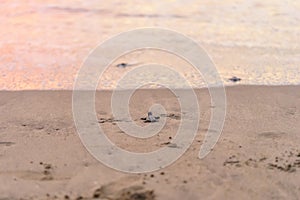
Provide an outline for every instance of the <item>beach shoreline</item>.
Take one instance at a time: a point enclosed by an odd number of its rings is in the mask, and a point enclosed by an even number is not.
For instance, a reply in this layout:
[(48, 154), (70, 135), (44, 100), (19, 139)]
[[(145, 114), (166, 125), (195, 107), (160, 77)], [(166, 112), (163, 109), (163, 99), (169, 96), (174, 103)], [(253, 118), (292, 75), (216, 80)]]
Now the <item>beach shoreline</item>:
[[(0, 91), (0, 199), (81, 199), (126, 199), (139, 196), (145, 200), (158, 199), (272, 199), (300, 199), (300, 150), (299, 146), (300, 132), (300, 86), (257, 86), (242, 85), (225, 87), (227, 99), (227, 109), (224, 128), (218, 143), (210, 154), (202, 160), (198, 159), (198, 154), (208, 128), (213, 107), (207, 88), (194, 90), (198, 99), (200, 110), (200, 117), (198, 133), (192, 145), (183, 156), (170, 166), (151, 173), (139, 174), (122, 173), (107, 167), (92, 157), (85, 148), (79, 138), (73, 121), (72, 104), (72, 91), (49, 90), (45, 91)], [(155, 103), (163, 105), (170, 116), (179, 116), (168, 118), (165, 126), (160, 133), (146, 140), (131, 138), (121, 132), (113, 118), (110, 106), (112, 91), (96, 91), (96, 113), (101, 127), (110, 139), (120, 147), (130, 151), (141, 152), (147, 152), (167, 146), (175, 135), (179, 125), (181, 113), (177, 97), (171, 92), (165, 89), (140, 89), (133, 95), (129, 106), (132, 118), (138, 124), (143, 125), (139, 119), (145, 116), (149, 108)]]

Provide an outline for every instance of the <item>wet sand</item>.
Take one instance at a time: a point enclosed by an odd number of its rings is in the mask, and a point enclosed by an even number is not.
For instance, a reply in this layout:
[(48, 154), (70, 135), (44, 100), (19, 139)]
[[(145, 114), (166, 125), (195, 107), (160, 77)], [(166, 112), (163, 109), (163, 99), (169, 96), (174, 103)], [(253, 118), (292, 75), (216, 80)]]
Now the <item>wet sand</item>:
[[(300, 199), (300, 150), (299, 146), (300, 132), (300, 99), (299, 86), (237, 86), (226, 88), (227, 96), (227, 113), (224, 130), (216, 146), (210, 154), (203, 160), (198, 160), (198, 153), (209, 123), (211, 109), (210, 100), (207, 90), (203, 89), (197, 90), (197, 94), (201, 109), (201, 116), (198, 134), (189, 150), (178, 160), (170, 166), (155, 172), (143, 174), (127, 174), (115, 171), (105, 166), (93, 158), (83, 146), (76, 132), (72, 116), (72, 91), (30, 91), (0, 92), (0, 199), (40, 199), (131, 199), (136, 200), (195, 199)], [(120, 131), (113, 118), (109, 108), (111, 91), (98, 92), (97, 96), (96, 109), (100, 125), (111, 140), (119, 146), (135, 152), (146, 152), (166, 146), (174, 136), (180, 121), (181, 114), (176, 97), (166, 90), (156, 90), (139, 90), (132, 98), (130, 105), (132, 117), (138, 125), (143, 123), (139, 119), (145, 116), (149, 108), (154, 103), (160, 103), (165, 106), (168, 114), (167, 123), (163, 130), (158, 134), (147, 140), (136, 139), (126, 136)]]
[[(3, 0), (0, 9), (0, 25), (5, 28), (0, 29), (0, 90), (47, 90), (51, 89), (62, 90), (67, 89), (71, 90), (78, 71), (91, 50), (108, 39), (125, 31), (145, 27), (158, 27), (170, 29), (190, 37), (205, 49), (216, 65), (221, 77), (228, 85), (232, 84), (225, 81), (233, 76), (242, 77), (242, 84), (275, 85), (281, 85), (300, 84), (300, 72), (299, 68), (300, 58), (300, 1), (293, 1), (267, 0), (263, 1), (255, 0), (250, 1), (230, 0), (221, 1), (216, 0), (196, 1), (198, 0), (180, 1), (167, 0), (146, 2), (114, 0), (107, 3), (100, 3), (96, 0), (85, 1), (81, 0), (72, 1), (62, 0), (31, 0), (15, 1)], [(186, 72), (183, 76), (190, 81), (194, 87), (204, 87), (203, 81), (198, 79), (199, 73), (187, 70), (185, 65), (172, 58), (167, 63)], [(103, 75), (103, 84), (100, 89), (113, 89), (120, 77), (125, 71), (112, 66), (109, 73)], [(144, 56), (152, 62), (161, 63), (162, 58), (166, 59), (166, 55), (161, 53)], [(120, 62), (144, 62), (143, 54), (135, 55), (124, 58)], [(171, 41), (175, 44), (179, 41)]]

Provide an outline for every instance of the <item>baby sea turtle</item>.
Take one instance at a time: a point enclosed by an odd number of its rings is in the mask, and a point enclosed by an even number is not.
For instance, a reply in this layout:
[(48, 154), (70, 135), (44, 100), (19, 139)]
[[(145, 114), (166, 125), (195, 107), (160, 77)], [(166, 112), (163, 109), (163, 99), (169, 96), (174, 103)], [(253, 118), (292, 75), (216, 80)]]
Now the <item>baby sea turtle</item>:
[(130, 63), (122, 62), (118, 64), (117, 63), (116, 67), (121, 68), (126, 68), (127, 67), (139, 65), (141, 63), (135, 62)]
[(153, 116), (152, 112), (148, 112), (148, 116), (145, 118), (141, 118), (141, 120), (144, 120), (144, 123), (149, 123), (158, 122), (160, 118), (161, 117)]
[(124, 68), (128, 66), (128, 64), (126, 63), (120, 63), (116, 65), (116, 66), (120, 68)]
[(241, 81), (241, 78), (239, 78), (235, 76), (234, 76), (231, 78), (227, 80), (234, 82), (238, 82)]

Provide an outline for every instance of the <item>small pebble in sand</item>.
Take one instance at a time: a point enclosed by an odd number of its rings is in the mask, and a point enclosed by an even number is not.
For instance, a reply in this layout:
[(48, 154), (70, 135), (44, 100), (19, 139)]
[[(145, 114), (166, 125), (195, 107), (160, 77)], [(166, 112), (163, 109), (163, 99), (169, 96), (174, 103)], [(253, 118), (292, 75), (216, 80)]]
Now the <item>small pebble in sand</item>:
[(44, 168), (47, 169), (51, 169), (52, 168), (51, 164), (45, 164)]
[(47, 170), (45, 170), (43, 171), (44, 175), (49, 175), (51, 173)]

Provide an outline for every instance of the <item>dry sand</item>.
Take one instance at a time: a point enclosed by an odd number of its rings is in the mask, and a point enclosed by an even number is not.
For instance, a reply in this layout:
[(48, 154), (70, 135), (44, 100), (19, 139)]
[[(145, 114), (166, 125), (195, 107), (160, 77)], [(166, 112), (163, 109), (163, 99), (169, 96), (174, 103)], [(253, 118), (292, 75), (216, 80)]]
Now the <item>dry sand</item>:
[[(160, 200), (175, 199), (300, 199), (300, 99), (299, 86), (238, 86), (226, 88), (227, 96), (227, 113), (224, 130), (219, 141), (213, 151), (204, 160), (199, 160), (197, 156), (209, 122), (211, 109), (210, 100), (207, 90), (203, 89), (197, 91), (201, 109), (201, 119), (197, 137), (191, 147), (180, 159), (170, 166), (152, 173), (142, 174), (127, 174), (118, 172), (105, 166), (93, 158), (84, 147), (79, 139), (73, 122), (71, 105), (72, 99), (72, 91), (36, 91), (0, 92), (0, 199), (97, 199), (120, 199), (147, 200), (156, 199)], [(132, 151), (145, 152), (159, 148), (167, 144), (174, 135), (179, 124), (181, 114), (176, 97), (166, 90), (139, 90), (133, 97), (130, 105), (132, 117), (137, 123), (142, 124), (139, 117), (144, 117), (152, 103), (163, 103), (169, 115), (165, 128), (157, 135), (146, 141), (127, 137), (120, 131), (113, 119), (109, 108), (111, 91), (98, 92), (96, 106), (100, 124), (112, 141), (122, 147)]]

